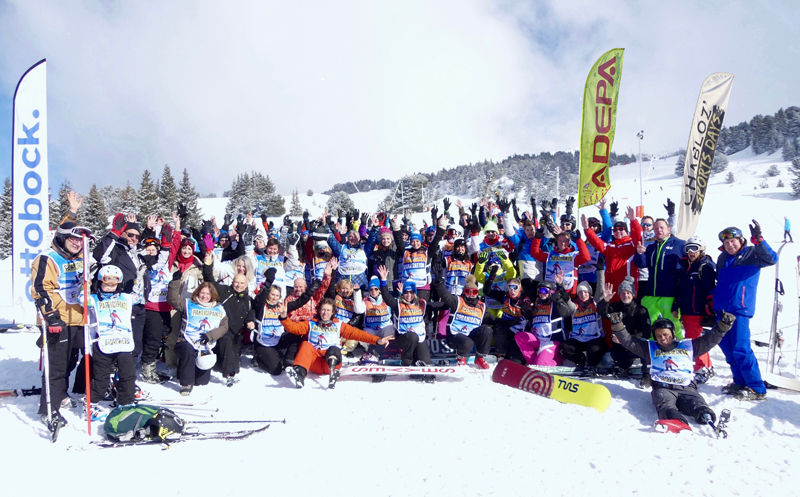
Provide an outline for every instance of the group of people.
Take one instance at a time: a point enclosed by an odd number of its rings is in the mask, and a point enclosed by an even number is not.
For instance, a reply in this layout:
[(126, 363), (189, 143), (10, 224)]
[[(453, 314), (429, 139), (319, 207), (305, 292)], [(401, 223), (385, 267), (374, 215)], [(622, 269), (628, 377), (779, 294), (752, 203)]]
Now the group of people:
[[(719, 344), (733, 373), (733, 382), (722, 390), (744, 400), (763, 400), (767, 394), (749, 340), (749, 320), (753, 315), (759, 270), (776, 262), (778, 257), (764, 240), (757, 221), (750, 225), (750, 245), (738, 227), (720, 231), (721, 252), (715, 263), (699, 236), (681, 240), (671, 234), (675, 205), (667, 200), (667, 218), (637, 217), (630, 206), (622, 217), (617, 202), (600, 201), (598, 217), (573, 217), (574, 198), (567, 198), (564, 215), (558, 216), (559, 200), (535, 202), (522, 212), (515, 199), (482, 200), (466, 208), (457, 202), (458, 216), (450, 217), (451, 202), (445, 197), (441, 213), (433, 206), (429, 223), (414, 227), (407, 217), (345, 211), (294, 221), (287, 215), (279, 228), (262, 215), (260, 223), (250, 215), (226, 218), (220, 228), (213, 218), (197, 226), (186, 226), (186, 208), (179, 205), (171, 223), (152, 215), (141, 225), (134, 215), (116, 214), (109, 233), (95, 243), (91, 254), (83, 254), (82, 238), (92, 234), (77, 223), (81, 200), (70, 194), (70, 212), (58, 227), (51, 248), (33, 261), (31, 290), (48, 336), (50, 413), (43, 394), (39, 414), (64, 422), (57, 409), (72, 403), (67, 393), (69, 376), (83, 348), (84, 299), (88, 304), (92, 357), (91, 400), (103, 400), (113, 388), (118, 405), (134, 403), (137, 360), (142, 382), (162, 383), (171, 379), (157, 367), (160, 359), (176, 370), (181, 395), (190, 395), (195, 386), (208, 384), (215, 368), (229, 387), (237, 381), (243, 345), (253, 344), (253, 366), (272, 375), (287, 374), (298, 389), (303, 387), (307, 373), (328, 374), (333, 385), (346, 354), (369, 364), (395, 350), (404, 366), (431, 364), (429, 341), (442, 337), (455, 352), (457, 365), (465, 367), (472, 354), (476, 368), (489, 369), (488, 355), (536, 366), (572, 365), (589, 368), (632, 368), (638, 359), (647, 371), (641, 386), (651, 386), (660, 419), (680, 419), (681, 412), (699, 419), (710, 411), (696, 388), (714, 374), (707, 351)], [(82, 295), (83, 273), (92, 274), (90, 295)], [(76, 379), (73, 393), (88, 388)], [(431, 383), (436, 378), (423, 374), (420, 379)]]

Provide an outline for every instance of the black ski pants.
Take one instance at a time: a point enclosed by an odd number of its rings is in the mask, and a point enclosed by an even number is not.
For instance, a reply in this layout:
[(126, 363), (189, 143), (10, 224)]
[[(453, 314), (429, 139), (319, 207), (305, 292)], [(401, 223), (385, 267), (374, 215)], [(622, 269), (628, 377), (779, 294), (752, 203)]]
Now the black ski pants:
[(91, 388), (91, 399), (94, 404), (103, 399), (108, 391), (110, 377), (113, 373), (115, 363), (117, 367), (117, 378), (115, 383), (117, 392), (117, 402), (121, 405), (132, 404), (135, 399), (135, 387), (136, 371), (135, 358), (132, 352), (122, 352), (110, 354), (105, 354), (99, 349), (98, 345), (94, 343), (91, 364), (92, 375)]
[(501, 357), (519, 364), (525, 364), (526, 362), (524, 357), (515, 339), (515, 333), (506, 326), (500, 325), (496, 325), (493, 329), (493, 334), (494, 342), (498, 357), (498, 361)]
[(563, 356), (573, 362), (579, 367), (590, 366), (594, 367), (598, 365), (607, 350), (607, 346), (604, 338), (600, 337), (586, 342), (582, 342), (574, 338), (570, 338), (560, 344), (560, 351)]
[[(52, 410), (57, 411), (62, 400), (68, 396), (67, 392), (70, 374), (77, 364), (79, 356), (82, 352), (83, 342), (83, 326), (65, 326), (59, 334), (47, 333), (47, 343), (49, 359), (49, 384)], [(40, 400), (39, 415), (47, 412), (45, 384), (48, 380), (45, 376), (43, 367), (42, 378), (42, 391)]]
[(658, 414), (659, 419), (677, 419), (688, 424), (686, 419), (683, 414), (690, 416), (699, 422), (702, 415), (706, 413), (710, 414), (715, 422), (716, 417), (713, 411), (709, 407), (704, 399), (698, 392), (695, 387), (691, 386), (681, 389), (675, 389), (660, 387), (654, 382), (654, 386), (651, 396)]
[(141, 357), (141, 363), (146, 364), (151, 363), (156, 361), (163, 337), (168, 336), (171, 332), (171, 316), (169, 311), (164, 311), (146, 310), (142, 344), (143, 347)]
[(467, 357), (475, 346), (478, 357), (488, 355), (490, 347), (493, 333), (491, 328), (485, 324), (474, 329), (469, 335), (457, 334), (453, 334), (448, 330), (447, 340), (451, 347), (455, 348), (458, 356), (463, 357)]
[(275, 346), (265, 346), (256, 341), (254, 343), (254, 359), (259, 367), (270, 374), (276, 376), (280, 374), (286, 366), (292, 366), (300, 344), (305, 339), (301, 336), (288, 333), (284, 333)]
[(617, 366), (623, 369), (627, 369), (630, 368), (637, 356), (623, 347), (619, 344), (614, 343), (611, 348), (611, 356)]
[(203, 370), (196, 367), (196, 362), (197, 352), (191, 344), (184, 340), (177, 343), (175, 347), (175, 352), (178, 358), (178, 366), (177, 371), (180, 385), (185, 386), (194, 385), (199, 386), (208, 384), (211, 376), (211, 370)]
[(417, 360), (422, 361), (426, 364), (432, 364), (429, 344), (427, 339), (420, 342), (417, 333), (395, 333), (395, 344), (400, 348), (401, 364), (404, 366), (414, 365)]
[(144, 308), (144, 304), (139, 304), (132, 307), (131, 319), (134, 342), (134, 351), (132, 352), (134, 359), (139, 357), (142, 353), (143, 349), (143, 336), (146, 317), (146, 312)]
[(217, 356), (217, 362), (216, 366), (220, 368), (220, 370), (224, 376), (232, 376), (236, 374), (238, 362), (238, 358), (230, 333), (227, 333), (218, 339), (214, 347), (213, 351)]

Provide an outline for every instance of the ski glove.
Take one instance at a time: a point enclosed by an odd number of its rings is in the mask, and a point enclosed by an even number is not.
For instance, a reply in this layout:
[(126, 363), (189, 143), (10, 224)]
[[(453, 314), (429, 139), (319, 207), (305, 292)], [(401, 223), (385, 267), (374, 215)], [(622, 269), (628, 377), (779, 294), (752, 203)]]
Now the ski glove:
[(117, 236), (121, 236), (126, 229), (127, 224), (125, 220), (125, 215), (122, 213), (117, 213), (113, 219), (111, 232)]
[(444, 212), (448, 212), (451, 205), (451, 203), (447, 197), (446, 196), (443, 200), (443, 208)]
[(750, 230), (751, 234), (751, 241), (755, 246), (763, 242), (763, 238), (761, 230), (760, 225), (755, 219), (752, 219), (753, 224), (749, 225)]
[(178, 270), (173, 273), (173, 281), (177, 281), (181, 280), (183, 273), (182, 271)]
[(619, 203), (620, 202), (616, 201), (610, 203), (610, 211), (609, 213), (612, 219), (616, 217), (618, 215), (619, 209)]
[(208, 334), (202, 334), (200, 337), (199, 341), (200, 345), (207, 345), (209, 342), (210, 341), (207, 335)]
[(552, 211), (555, 211), (557, 208), (558, 202), (558, 198), (556, 197), (554, 197), (551, 202), (550, 206)]
[(497, 256), (500, 260), (506, 260), (508, 257), (507, 252), (506, 254), (505, 250), (501, 250), (496, 252)]
[(717, 322), (717, 326), (723, 333), (727, 333), (732, 327), (736, 319), (736, 316), (730, 313), (726, 313), (723, 309), (721, 319)]
[(185, 222), (188, 215), (187, 208), (184, 204), (178, 202), (176, 211), (181, 221), (181, 222)]
[(214, 241), (213, 237), (210, 233), (206, 233), (203, 238), (204, 246), (205, 244), (206, 251), (210, 251), (213, 250), (214, 246)]
[(277, 273), (277, 269), (273, 267), (269, 267), (271, 268), (266, 269), (264, 273), (265, 279), (265, 285), (267, 285), (271, 286), (274, 281), (275, 278)]
[(613, 325), (611, 327), (612, 331), (617, 332), (623, 330), (625, 327), (623, 321), (623, 313), (619, 312), (609, 314), (609, 319)]
[(57, 334), (61, 332), (66, 327), (66, 323), (60, 318), (60, 314), (57, 310), (47, 315), (46, 318), (47, 328), (49, 333)]
[(173, 229), (170, 225), (165, 223), (162, 227), (161, 232), (161, 242), (162, 246), (168, 247), (172, 244), (173, 236)]
[(667, 197), (667, 202), (664, 206), (667, 211), (668, 217), (672, 217), (674, 215), (675, 209), (675, 203), (673, 202), (668, 198)]
[(478, 254), (477, 259), (478, 263), (480, 264), (484, 264), (488, 261), (489, 257), (489, 256), (488, 252), (484, 251), (483, 251)]
[(293, 229), (293, 224), (291, 219), (290, 216), (286, 215), (283, 219), (283, 224), (290, 229)]

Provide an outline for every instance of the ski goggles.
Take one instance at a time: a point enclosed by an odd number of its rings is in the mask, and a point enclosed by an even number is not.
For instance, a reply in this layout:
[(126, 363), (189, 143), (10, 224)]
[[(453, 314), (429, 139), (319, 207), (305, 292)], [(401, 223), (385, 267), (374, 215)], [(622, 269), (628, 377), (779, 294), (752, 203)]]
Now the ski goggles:
[(700, 251), (702, 248), (698, 245), (686, 245), (685, 248), (686, 253), (695, 253)]
[(151, 238), (146, 238), (143, 242), (144, 247), (151, 246), (156, 246), (156, 247), (160, 246), (160, 240), (155, 238), (149, 237)]
[(57, 230), (57, 234), (62, 236), (69, 237), (82, 238), (85, 236), (90, 239), (95, 240), (88, 228), (77, 226), (69, 229), (64, 229), (59, 227)]
[(511, 283), (507, 285), (507, 288), (510, 290), (516, 291), (520, 289), (520, 285), (515, 283)]
[(117, 284), (120, 282), (120, 278), (116, 276), (104, 276), (101, 281), (104, 283), (111, 284)]
[(473, 298), (478, 296), (479, 290), (476, 288), (464, 288), (463, 291), (464, 296), (468, 297)]
[(734, 227), (730, 227), (725, 229), (719, 233), (719, 240), (723, 242), (728, 239), (734, 238), (738, 238), (742, 237), (742, 231), (739, 229)]
[(551, 289), (547, 287), (539, 287), (538, 292), (540, 294), (547, 295), (556, 293), (556, 289)]

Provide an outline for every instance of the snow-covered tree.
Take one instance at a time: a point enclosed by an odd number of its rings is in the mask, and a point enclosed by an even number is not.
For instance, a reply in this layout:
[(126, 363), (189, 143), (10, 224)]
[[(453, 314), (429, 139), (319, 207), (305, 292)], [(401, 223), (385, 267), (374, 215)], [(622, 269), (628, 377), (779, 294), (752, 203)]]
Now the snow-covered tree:
[(800, 158), (798, 158), (793, 160), (790, 169), (790, 171), (795, 178), (791, 182), (791, 187), (793, 191), (793, 195), (800, 197)]
[(251, 175), (251, 191), (253, 196), (252, 201), (254, 213), (266, 212), (267, 216), (281, 216), (286, 213), (285, 204), (285, 199), (281, 196), (276, 194), (274, 183), (270, 180), (269, 176), (265, 176), (259, 172), (253, 172)]
[(774, 164), (770, 166), (766, 172), (767, 177), (773, 177), (777, 176), (781, 173), (780, 172), (776, 164)]
[(726, 177), (726, 183), (731, 184), (732, 184), (735, 182), (735, 178), (733, 172), (729, 172), (727, 176)]
[(333, 193), (329, 198), (326, 204), (329, 212), (335, 214), (339, 211), (344, 211), (356, 208), (354, 205), (348, 194), (342, 191), (338, 191)]
[(720, 151), (717, 151), (712, 162), (711, 173), (714, 174), (724, 171), (728, 166), (729, 161), (728, 160), (727, 155)]
[(11, 255), (12, 249), (12, 185), (11, 180), (7, 177), (5, 181), (3, 192), (0, 198), (0, 259), (4, 259)]
[(60, 223), (60, 222), (67, 214), (69, 210), (69, 201), (67, 196), (73, 189), (68, 179), (65, 179), (60, 186), (58, 193), (58, 198), (51, 202), (50, 209), (50, 214), (49, 227), (52, 229), (56, 229)]
[[(119, 189), (119, 197), (116, 212), (121, 212), (125, 214), (138, 214), (138, 197), (136, 189), (132, 187), (129, 181), (127, 181), (125, 187)], [(138, 219), (144, 224), (146, 220), (142, 219)]]
[(174, 178), (171, 173), (169, 166), (165, 165), (158, 187), (158, 213), (166, 219), (171, 219), (172, 213), (176, 212), (179, 194)]
[(685, 160), (686, 150), (681, 148), (678, 152), (678, 158), (676, 164), (675, 172), (676, 176), (682, 177), (684, 176)]
[(121, 211), (119, 209), (121, 188), (110, 185), (106, 185), (98, 189), (98, 190), (105, 203), (107, 211), (113, 214)]
[(314, 192), (310, 189), (305, 193), (310, 197), (313, 196)]
[(299, 200), (299, 193), (297, 189), (295, 189), (292, 195), (292, 199), (291, 208), (289, 214), (293, 216), (301, 216), (303, 212), (303, 208)]
[(787, 138), (784, 144), (782, 152), (782, 157), (784, 161), (790, 161), (798, 156), (798, 150), (796, 146), (797, 138)]
[(194, 187), (191, 183), (187, 169), (184, 167), (182, 179), (179, 185), (178, 198), (178, 202), (186, 206), (187, 212), (187, 220), (188, 226), (199, 227), (202, 219), (202, 211), (198, 206), (198, 195)]
[(149, 215), (158, 214), (159, 210), (159, 201), (158, 192), (154, 183), (148, 170), (145, 170), (143, 174), (138, 194), (139, 218), (140, 216), (143, 223), (144, 223)]
[(92, 232), (93, 236), (98, 239), (105, 235), (109, 221), (109, 213), (104, 200), (98, 188), (93, 184), (88, 195), (84, 200), (81, 212), (81, 224), (87, 226)]

